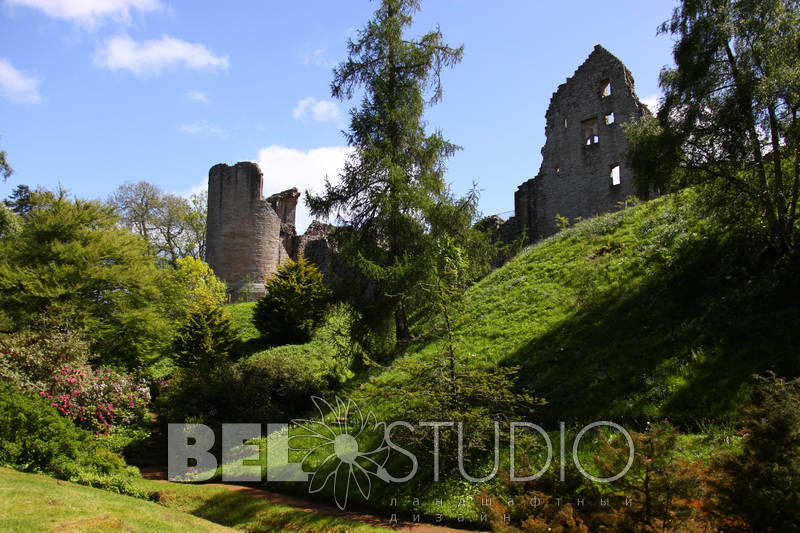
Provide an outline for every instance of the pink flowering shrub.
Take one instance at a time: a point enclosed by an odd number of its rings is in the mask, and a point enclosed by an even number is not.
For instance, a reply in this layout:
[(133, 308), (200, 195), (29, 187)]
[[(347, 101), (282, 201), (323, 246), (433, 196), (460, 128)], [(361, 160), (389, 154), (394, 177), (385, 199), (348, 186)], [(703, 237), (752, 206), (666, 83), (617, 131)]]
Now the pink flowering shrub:
[(114, 372), (109, 369), (92, 370), (88, 365), (77, 367), (62, 367), (53, 378), (53, 383), (47, 389), (39, 391), (40, 396), (46, 399), (64, 416), (73, 420), (76, 425), (101, 434), (109, 433), (114, 426), (139, 424), (145, 421), (150, 397), (149, 388), (144, 380)]
[(139, 425), (145, 421), (150, 400), (150, 391), (145, 380), (106, 369), (93, 369), (86, 363), (89, 352), (85, 344), (74, 336), (54, 329), (45, 333), (26, 332), (0, 336), (0, 375), (14, 383), (22, 390), (33, 391), (57, 410), (63, 416), (70, 419), (79, 427), (91, 430), (96, 434), (109, 434), (118, 426)]

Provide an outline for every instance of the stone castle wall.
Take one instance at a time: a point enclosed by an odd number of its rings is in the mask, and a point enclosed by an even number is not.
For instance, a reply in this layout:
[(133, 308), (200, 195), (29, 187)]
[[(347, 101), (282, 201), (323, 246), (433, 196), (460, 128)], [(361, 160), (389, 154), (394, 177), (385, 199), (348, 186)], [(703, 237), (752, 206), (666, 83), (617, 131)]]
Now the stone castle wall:
[(295, 216), (299, 193), (295, 187), (264, 199), (262, 191), (264, 177), (258, 165), (250, 162), (240, 162), (235, 165), (217, 164), (209, 170), (206, 248), (206, 260), (217, 276), (227, 283), (230, 292), (239, 292), (249, 281), (255, 293), (264, 293), (264, 279), (276, 271), (280, 264), (290, 258), (296, 260), (300, 253), (310, 252), (310, 258), (321, 267), (327, 264), (327, 226), (317, 223), (307, 235), (297, 236), (295, 229)]
[[(637, 193), (633, 172), (623, 161), (628, 142), (622, 125), (649, 112), (636, 96), (633, 77), (623, 63), (598, 44), (587, 59), (554, 93), (545, 116), (546, 141), (542, 151), (542, 162), (538, 174), (518, 187), (514, 197), (515, 215), (505, 223), (498, 216), (485, 220), (487, 228), (499, 239), (510, 241), (525, 233), (530, 243), (558, 232), (556, 216), (566, 217), (571, 222), (613, 210), (629, 196)], [(236, 292), (249, 280), (256, 292), (264, 292), (264, 278), (276, 271), (281, 262), (304, 254), (326, 274), (330, 271), (330, 257), (327, 237), (330, 227), (315, 221), (303, 236), (295, 232), (295, 213), (299, 195), (295, 188), (264, 198), (262, 194), (263, 178), (257, 163), (241, 162), (231, 167), (224, 164), (216, 165), (209, 170), (207, 245), (207, 261), (218, 276), (228, 283), (229, 289)]]
[(515, 216), (507, 222), (501, 232), (505, 239), (516, 237), (524, 230), (531, 242), (557, 233), (556, 215), (568, 218), (571, 222), (613, 210), (630, 195), (637, 193), (633, 172), (625, 163), (624, 154), (627, 149), (627, 142), (623, 124), (649, 113), (645, 105), (639, 101), (635, 92), (633, 77), (623, 63), (598, 44), (587, 59), (565, 83), (560, 85), (552, 97), (545, 118), (546, 141), (542, 151), (542, 164), (536, 177), (523, 183), (515, 193)]

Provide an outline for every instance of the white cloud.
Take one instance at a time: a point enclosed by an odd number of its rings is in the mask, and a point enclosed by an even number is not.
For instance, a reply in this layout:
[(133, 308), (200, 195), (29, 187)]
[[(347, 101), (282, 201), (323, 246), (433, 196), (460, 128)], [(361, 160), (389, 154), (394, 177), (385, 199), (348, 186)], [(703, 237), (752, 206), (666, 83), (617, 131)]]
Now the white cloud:
[(193, 195), (202, 193), (208, 191), (208, 183), (207, 179), (202, 182), (192, 186), (187, 190), (172, 193), (187, 199), (191, 199)]
[(661, 96), (658, 94), (654, 94), (641, 100), (641, 102), (645, 104), (652, 113), (657, 113), (661, 106)]
[(340, 172), (351, 149), (345, 146), (320, 147), (308, 150), (299, 150), (277, 145), (273, 145), (259, 150), (257, 161), (264, 175), (264, 197), (295, 187), (304, 195), (298, 203), (296, 214), (296, 226), (298, 233), (304, 233), (313, 218), (305, 205), (304, 194), (307, 189), (317, 193), (323, 192), (323, 186), (326, 176), (333, 182), (337, 181)]
[(6, 0), (8, 5), (28, 7), (43, 11), (47, 16), (71, 21), (87, 28), (91, 29), (108, 19), (127, 24), (131, 21), (131, 11), (147, 12), (152, 11), (166, 11), (165, 7), (160, 0)]
[(161, 40), (136, 41), (127, 36), (118, 36), (108, 40), (95, 53), (94, 61), (96, 65), (111, 70), (128, 70), (136, 75), (145, 77), (158, 74), (166, 69), (182, 65), (191, 69), (200, 70), (226, 69), (229, 64), (228, 58), (217, 56), (200, 43), (189, 43), (163, 34)]
[(303, 56), (303, 63), (307, 65), (313, 65), (327, 67), (332, 67), (336, 65), (336, 62), (326, 59), (323, 49), (316, 49), (314, 50), (305, 52)]
[[(307, 189), (317, 194), (323, 192), (323, 185), (326, 177), (335, 183), (347, 157), (353, 150), (345, 146), (320, 147), (308, 150), (299, 150), (277, 145), (273, 145), (259, 150), (257, 162), (262, 171), (264, 184), (263, 193), (264, 197), (295, 187), (301, 193), (296, 212), (296, 230), (302, 235), (313, 220), (305, 204), (304, 197)], [(207, 179), (178, 194), (189, 199), (192, 194), (207, 191)]]
[(41, 99), (38, 90), (39, 80), (16, 69), (12, 64), (5, 60), (0, 59), (0, 94), (6, 99), (15, 103), (38, 103)]
[(197, 102), (206, 104), (210, 104), (210, 99), (207, 94), (200, 91), (190, 91), (186, 93), (186, 97), (191, 100)]
[(339, 124), (343, 124), (343, 116), (335, 102), (324, 100), (317, 100), (313, 97), (308, 97), (299, 101), (293, 111), (293, 116), (295, 120), (300, 120), (310, 115), (313, 120), (321, 122), (325, 122), (329, 121)]
[(184, 124), (179, 127), (180, 131), (188, 134), (212, 136), (222, 138), (227, 138), (228, 135), (226, 131), (219, 127), (212, 124), (205, 120), (202, 120), (191, 123)]

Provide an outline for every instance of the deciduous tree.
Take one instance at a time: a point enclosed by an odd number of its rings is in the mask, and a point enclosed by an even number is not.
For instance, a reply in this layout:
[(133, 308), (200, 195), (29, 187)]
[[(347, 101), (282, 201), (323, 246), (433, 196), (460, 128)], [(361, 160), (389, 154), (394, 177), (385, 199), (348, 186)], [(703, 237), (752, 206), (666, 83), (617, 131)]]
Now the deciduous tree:
[(147, 182), (142, 181), (135, 184), (125, 184), (119, 187), (108, 202), (119, 211), (121, 223), (147, 241), (156, 253), (170, 264), (176, 267), (178, 258), (189, 257), (203, 259), (205, 254), (205, 240), (207, 192), (196, 194), (189, 199), (165, 193), (158, 187)]
[(7, 161), (7, 152), (4, 150), (0, 150), (0, 175), (2, 175), (4, 181), (13, 173), (13, 169)]
[[(631, 161), (643, 185), (669, 186), (677, 177), (726, 189), (764, 220), (773, 249), (781, 255), (796, 244), (798, 233), (798, 199), (800, 195), (800, 71), (796, 68), (800, 60), (800, 2), (796, 0), (684, 0), (659, 31), (675, 35), (674, 57), (676, 68), (662, 70), (660, 84), (666, 94), (656, 125), (644, 123), (634, 128), (635, 137), (631, 145)], [(675, 169), (681, 167), (684, 172), (675, 174)]]

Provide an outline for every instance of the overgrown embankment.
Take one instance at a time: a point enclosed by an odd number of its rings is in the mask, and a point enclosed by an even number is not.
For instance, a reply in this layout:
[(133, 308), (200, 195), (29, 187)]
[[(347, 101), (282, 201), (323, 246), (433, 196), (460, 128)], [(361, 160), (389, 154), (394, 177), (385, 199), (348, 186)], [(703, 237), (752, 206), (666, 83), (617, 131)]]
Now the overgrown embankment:
[[(756, 237), (696, 214), (693, 191), (685, 191), (615, 213), (587, 220), (531, 247), (469, 289), (455, 327), (458, 349), (477, 365), (521, 365), (519, 384), (549, 402), (534, 415), (540, 420), (647, 419), (661, 416), (688, 423), (729, 418), (746, 398), (751, 375), (769, 370), (788, 377), (800, 374), (796, 351), (800, 338), (796, 259), (765, 260)], [(412, 350), (408, 358), (432, 358), (441, 352), (441, 341), (436, 335)], [(379, 388), (395, 371), (390, 367), (375, 372), (368, 386)]]

